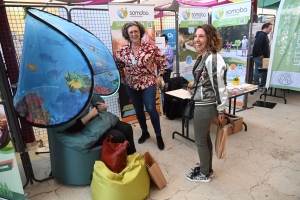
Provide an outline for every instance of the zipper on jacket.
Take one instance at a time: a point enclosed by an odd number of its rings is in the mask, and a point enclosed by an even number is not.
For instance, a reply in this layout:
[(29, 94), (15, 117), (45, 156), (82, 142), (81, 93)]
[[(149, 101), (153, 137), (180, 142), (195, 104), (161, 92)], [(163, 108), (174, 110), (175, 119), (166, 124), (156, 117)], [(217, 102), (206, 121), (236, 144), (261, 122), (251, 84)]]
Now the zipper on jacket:
[(200, 87), (200, 96), (202, 101), (203, 99), (203, 92), (202, 91), (203, 87), (201, 85)]

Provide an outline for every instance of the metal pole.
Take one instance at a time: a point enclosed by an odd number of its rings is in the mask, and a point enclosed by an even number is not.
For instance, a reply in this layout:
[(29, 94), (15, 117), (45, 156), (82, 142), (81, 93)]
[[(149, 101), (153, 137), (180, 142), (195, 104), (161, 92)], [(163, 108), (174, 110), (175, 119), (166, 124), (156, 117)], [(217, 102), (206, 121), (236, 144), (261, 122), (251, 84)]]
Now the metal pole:
[(180, 76), (179, 69), (180, 66), (179, 65), (180, 61), (179, 63), (180, 59), (179, 61), (180, 58), (179, 55), (180, 51), (179, 44), (179, 37), (178, 33), (179, 31), (179, 27), (178, 23), (179, 21), (179, 17), (178, 12), (175, 11), (175, 28), (176, 32), (175, 30), (176, 36), (176, 51), (177, 49), (176, 54), (176, 77), (179, 77)]

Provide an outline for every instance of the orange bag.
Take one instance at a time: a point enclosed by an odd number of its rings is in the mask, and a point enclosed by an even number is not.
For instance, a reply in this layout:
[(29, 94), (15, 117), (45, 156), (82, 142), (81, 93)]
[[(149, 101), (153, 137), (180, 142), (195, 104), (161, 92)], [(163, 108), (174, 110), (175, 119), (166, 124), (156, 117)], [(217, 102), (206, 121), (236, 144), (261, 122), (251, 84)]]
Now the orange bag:
[(123, 143), (114, 143), (113, 141), (113, 137), (114, 136), (110, 135), (103, 141), (102, 148), (102, 154), (101, 159), (102, 161), (112, 172), (119, 173), (126, 167), (127, 157), (127, 147), (129, 143), (126, 139)]

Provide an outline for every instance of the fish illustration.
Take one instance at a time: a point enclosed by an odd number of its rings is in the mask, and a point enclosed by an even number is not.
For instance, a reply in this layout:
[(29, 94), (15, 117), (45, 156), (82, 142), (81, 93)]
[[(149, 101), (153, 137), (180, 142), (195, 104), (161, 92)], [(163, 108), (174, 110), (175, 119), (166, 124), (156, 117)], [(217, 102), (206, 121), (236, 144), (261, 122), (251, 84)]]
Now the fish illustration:
[(62, 113), (62, 111), (59, 105), (58, 104), (50, 103), (48, 105), (48, 110), (51, 111), (52, 114), (53, 112), (58, 114), (61, 115)]
[(26, 65), (30, 70), (34, 72), (38, 71), (38, 67), (34, 64), (31, 63)]
[(98, 63), (96, 63), (100, 66), (104, 65), (102, 63), (102, 62), (101, 58), (98, 58)]
[(114, 79), (116, 80), (112, 80), (111, 83), (110, 81), (111, 85), (118, 86), (119, 82), (118, 79)]
[(60, 75), (63, 70), (57, 71), (59, 70), (54, 69), (47, 72), (47, 74), (48, 77), (56, 77), (56, 81), (57, 79)]
[(39, 57), (42, 61), (47, 62), (54, 64), (54, 66), (56, 66), (56, 62), (59, 60), (54, 60), (50, 55), (46, 53), (43, 53), (39, 55)]
[(113, 76), (112, 72), (108, 72), (109, 77), (110, 76)]
[(82, 39), (83, 39), (83, 36), (79, 34), (76, 34), (76, 36)]
[(70, 92), (75, 93), (77, 89), (83, 94), (89, 92), (91, 85), (91, 79), (87, 76), (89, 75), (82, 75), (78, 74), (75, 70), (75, 72), (70, 74), (69, 72), (66, 74), (64, 76), (66, 80), (66, 85), (70, 88)]
[(56, 40), (51, 39), (47, 37), (44, 37), (45, 41), (45, 44), (56, 46), (61, 46), (59, 47), (63, 48), (64, 44)]
[(90, 48), (91, 50), (95, 51), (96, 50), (94, 46), (91, 45)]
[(29, 49), (31, 49), (35, 47), (35, 45), (33, 44), (29, 44), (27, 45)]

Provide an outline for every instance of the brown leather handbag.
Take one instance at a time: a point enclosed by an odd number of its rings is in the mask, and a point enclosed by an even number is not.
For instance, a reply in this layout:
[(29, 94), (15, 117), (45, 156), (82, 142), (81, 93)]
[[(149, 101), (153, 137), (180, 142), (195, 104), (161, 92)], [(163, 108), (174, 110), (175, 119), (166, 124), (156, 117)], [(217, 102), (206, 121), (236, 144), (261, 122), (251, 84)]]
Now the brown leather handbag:
[(127, 157), (127, 148), (129, 144), (130, 143), (126, 140), (122, 143), (114, 143), (113, 141), (113, 137), (114, 136), (110, 135), (103, 141), (102, 148), (102, 155), (101, 159), (105, 164), (112, 172), (119, 173), (126, 167)]

